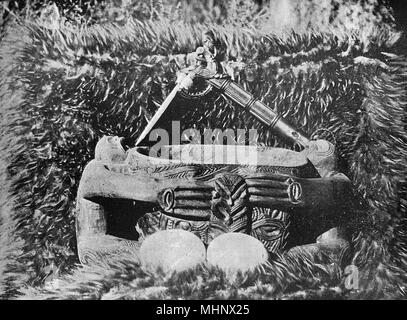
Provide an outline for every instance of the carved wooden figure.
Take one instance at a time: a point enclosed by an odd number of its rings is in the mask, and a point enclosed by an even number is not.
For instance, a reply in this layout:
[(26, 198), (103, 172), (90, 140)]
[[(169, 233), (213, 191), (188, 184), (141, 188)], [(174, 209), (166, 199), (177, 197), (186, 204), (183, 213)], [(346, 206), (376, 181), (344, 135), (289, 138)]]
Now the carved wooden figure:
[[(77, 205), (77, 235), (80, 260), (84, 262), (91, 256), (98, 255), (100, 249), (121, 254), (128, 252), (132, 254), (140, 241), (150, 234), (161, 230), (177, 228), (193, 232), (206, 244), (220, 234), (227, 232), (243, 232), (258, 238), (271, 253), (298, 245), (312, 243), (321, 234), (334, 227), (338, 217), (343, 216), (351, 202), (350, 182), (344, 175), (338, 174), (322, 177), (307, 156), (308, 150), (299, 152), (278, 148), (247, 146), (199, 145), (172, 146), (169, 150), (185, 153), (187, 162), (176, 160), (148, 157), (144, 147), (137, 147), (124, 152), (117, 137), (104, 137), (98, 143), (95, 157), (84, 170), (79, 189)], [(230, 162), (222, 164), (214, 163), (214, 157), (221, 151), (228, 150)], [(258, 158), (238, 159), (233, 155), (246, 152), (256, 153)]]
[[(197, 50), (197, 66), (183, 71), (179, 84), (141, 135), (136, 147), (124, 151), (119, 137), (103, 137), (96, 146), (95, 157), (85, 168), (78, 191), (76, 224), (79, 255), (81, 262), (100, 260), (107, 254), (127, 255), (137, 259), (140, 243), (148, 236), (161, 230), (180, 229), (195, 233), (206, 246), (219, 235), (229, 232), (245, 233), (261, 241), (268, 252), (276, 252), (314, 243), (318, 237), (319, 244), (311, 248), (338, 249), (347, 243), (332, 230), (346, 217), (352, 203), (352, 189), (349, 179), (336, 171), (335, 149), (333, 144), (324, 140), (311, 140), (292, 127), (280, 116), (250, 94), (224, 74), (217, 55), (223, 51), (216, 48), (216, 41), (210, 41), (214, 34), (206, 33), (204, 39), (204, 47)], [(217, 90), (249, 112), (281, 137), (300, 144), (304, 149), (300, 152), (279, 148), (236, 145), (191, 145), (166, 146), (169, 157), (149, 157), (149, 148), (141, 145), (165, 108), (169, 107), (174, 94), (202, 98), (210, 90)], [(216, 161), (220, 154), (222, 162)], [(199, 81), (200, 90), (195, 89)]]

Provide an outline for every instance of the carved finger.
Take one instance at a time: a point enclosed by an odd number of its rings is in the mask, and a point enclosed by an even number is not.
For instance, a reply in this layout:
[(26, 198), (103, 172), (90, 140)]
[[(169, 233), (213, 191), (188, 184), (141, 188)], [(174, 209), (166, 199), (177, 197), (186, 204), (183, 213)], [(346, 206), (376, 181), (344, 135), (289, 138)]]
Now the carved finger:
[(251, 195), (250, 197), (250, 201), (253, 205), (260, 206), (280, 207), (283, 208), (292, 207), (294, 204), (287, 198), (275, 198), (268, 196), (255, 195)]
[[(251, 179), (246, 179), (247, 186), (250, 187), (277, 188), (284, 189), (282, 188), (286, 189), (288, 185), (287, 183), (280, 180), (275, 180), (261, 179), (255, 178), (257, 179), (253, 179), (249, 178)], [(285, 177), (284, 180), (285, 182), (287, 179), (287, 177)]]
[(268, 197), (285, 198), (289, 198), (289, 195), (287, 191), (287, 187), (286, 185), (284, 189), (280, 189), (261, 187), (249, 187), (248, 190), (250, 195), (256, 195)]
[(175, 191), (175, 195), (176, 199), (192, 200), (196, 199), (197, 200), (211, 200), (212, 198), (212, 192), (209, 188), (208, 190), (177, 190)]
[(209, 209), (211, 208), (211, 204), (210, 201), (199, 200), (195, 199), (191, 200), (192, 199), (176, 199), (175, 201), (174, 208), (181, 209), (192, 209), (190, 210), (199, 209)]
[(269, 173), (266, 175), (263, 173), (256, 173), (258, 174), (251, 175), (251, 177), (246, 179), (247, 181), (250, 180), (255, 180), (274, 181), (278, 181), (285, 182), (291, 176), (281, 174)]

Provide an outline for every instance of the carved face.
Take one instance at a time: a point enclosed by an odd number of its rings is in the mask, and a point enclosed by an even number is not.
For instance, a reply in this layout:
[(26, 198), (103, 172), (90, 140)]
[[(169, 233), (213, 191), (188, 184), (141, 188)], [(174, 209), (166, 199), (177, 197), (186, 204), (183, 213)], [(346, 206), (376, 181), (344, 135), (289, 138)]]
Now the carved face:
[(227, 226), (231, 226), (236, 219), (240, 217), (248, 211), (247, 186), (244, 179), (238, 175), (228, 174), (218, 175), (214, 183), (215, 189), (213, 192), (212, 203), (211, 209), (214, 215), (221, 220), (225, 222)]

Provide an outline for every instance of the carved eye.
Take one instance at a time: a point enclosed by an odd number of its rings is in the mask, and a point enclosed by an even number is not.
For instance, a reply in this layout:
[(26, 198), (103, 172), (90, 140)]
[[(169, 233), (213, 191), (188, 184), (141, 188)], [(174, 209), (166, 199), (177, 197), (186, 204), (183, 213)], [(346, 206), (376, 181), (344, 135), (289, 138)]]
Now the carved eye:
[(284, 224), (280, 221), (276, 220), (272, 219), (274, 220), (269, 220), (266, 222), (261, 226), (259, 228), (261, 232), (261, 236), (263, 240), (272, 241), (277, 239), (281, 237), (283, 233), (284, 229)]
[(217, 199), (220, 198), (220, 195), (218, 191), (213, 191), (212, 193), (212, 197), (213, 199)]
[(279, 237), (281, 233), (281, 229), (274, 225), (266, 225), (262, 227), (262, 232), (267, 240), (274, 239)]

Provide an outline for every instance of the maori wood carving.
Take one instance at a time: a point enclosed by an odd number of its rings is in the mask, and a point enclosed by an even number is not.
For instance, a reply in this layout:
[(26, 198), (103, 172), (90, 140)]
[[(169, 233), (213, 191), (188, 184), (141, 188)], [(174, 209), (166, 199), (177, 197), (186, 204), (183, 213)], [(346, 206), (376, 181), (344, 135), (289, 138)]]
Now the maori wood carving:
[[(222, 71), (222, 50), (211, 32), (206, 32), (203, 39), (204, 46), (196, 50), (196, 66), (181, 71), (177, 85), (165, 100), (140, 136), (134, 148), (124, 151), (119, 137), (104, 137), (96, 146), (95, 159), (88, 164), (83, 173), (78, 194), (77, 234), (80, 260), (85, 263), (90, 257), (98, 257), (101, 251), (108, 251), (115, 254), (135, 254), (128, 241), (141, 241), (149, 235), (160, 230), (181, 229), (194, 233), (207, 245), (218, 235), (228, 232), (239, 232), (248, 234), (260, 240), (269, 252), (276, 252), (298, 245), (314, 242), (317, 236), (336, 226), (332, 223), (345, 213), (352, 199), (350, 183), (346, 176), (336, 173), (335, 147), (327, 140), (311, 140), (288, 124), (283, 118), (233, 81)], [(241, 107), (281, 137), (302, 146), (303, 151), (298, 152), (277, 148), (248, 146), (204, 145), (166, 145), (170, 157), (160, 157), (148, 156), (148, 147), (143, 146), (145, 139), (178, 93), (186, 99), (202, 99), (211, 90), (216, 90)], [(255, 154), (255, 159), (235, 159), (234, 154)], [(216, 164), (216, 154), (226, 154), (228, 160)], [(100, 248), (101, 242), (110, 244)]]
[[(342, 215), (352, 195), (346, 192), (349, 188), (349, 180), (343, 175), (334, 175), (330, 177), (321, 177), (305, 153), (278, 148), (256, 147), (258, 163), (212, 164), (209, 157), (206, 164), (192, 158), (188, 164), (166, 159), (152, 158), (143, 154), (143, 148), (135, 148), (125, 151), (120, 147), (120, 139), (105, 137), (98, 144), (95, 159), (88, 164), (84, 171), (79, 189), (78, 202), (77, 232), (81, 262), (94, 256), (93, 251), (101, 252), (100, 243), (108, 242), (109, 246), (104, 245), (102, 251), (118, 254), (134, 254), (138, 244), (130, 246), (133, 242), (139, 243), (147, 236), (159, 230), (172, 229), (181, 229), (193, 232), (206, 244), (219, 235), (226, 232), (241, 232), (249, 234), (261, 241), (269, 252), (277, 252), (287, 248), (287, 242), (290, 246), (301, 245), (290, 225), (298, 225), (305, 215), (318, 226), (320, 217), (307, 214), (316, 208), (327, 216)], [(132, 231), (132, 235), (116, 236), (120, 234), (109, 229), (109, 224), (116, 224), (120, 230), (120, 221), (131, 224), (121, 226)], [(322, 224), (318, 231), (309, 235), (310, 241), (330, 228)], [(126, 208), (109, 204), (119, 200), (131, 202), (131, 206)], [(127, 219), (119, 220), (120, 211), (126, 211)], [(203, 148), (202, 145), (192, 146), (188, 145), (179, 149)], [(243, 146), (236, 146), (242, 149), (253, 147)]]

